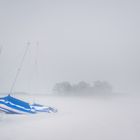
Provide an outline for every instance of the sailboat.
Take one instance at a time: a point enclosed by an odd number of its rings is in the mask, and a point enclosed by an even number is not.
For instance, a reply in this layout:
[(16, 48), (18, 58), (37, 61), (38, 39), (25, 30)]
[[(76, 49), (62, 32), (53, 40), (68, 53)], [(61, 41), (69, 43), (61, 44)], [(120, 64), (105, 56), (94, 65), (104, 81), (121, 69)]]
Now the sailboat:
[(10, 95), (0, 98), (0, 111), (5, 113), (8, 114), (35, 114), (40, 112), (53, 113), (51, 112), (56, 113), (57, 111), (58, 110), (52, 107), (49, 107), (35, 103), (33, 104), (29, 104), (29, 103), (19, 99), (15, 98)]
[(56, 113), (57, 111), (58, 110), (52, 107), (41, 105), (37, 103), (35, 103), (31, 104), (27, 102), (11, 96), (12, 95), (10, 95), (13, 91), (14, 85), (15, 87), (16, 82), (21, 70), (24, 60), (29, 48), (29, 44), (28, 42), (27, 47), (24, 54), (21, 62), (17, 72), (13, 83), (10, 90), (10, 94), (8, 95), (4, 97), (1, 97), (0, 100), (0, 112), (3, 112), (7, 114), (34, 114), (42, 112), (51, 113)]

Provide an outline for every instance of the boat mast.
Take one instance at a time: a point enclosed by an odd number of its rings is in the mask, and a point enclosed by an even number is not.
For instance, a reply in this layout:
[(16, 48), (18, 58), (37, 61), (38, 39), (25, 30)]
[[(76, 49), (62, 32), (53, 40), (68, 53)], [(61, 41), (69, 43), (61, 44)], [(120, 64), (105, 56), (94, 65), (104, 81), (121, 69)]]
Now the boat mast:
[(21, 69), (23, 65), (26, 55), (29, 49), (30, 43), (31, 42), (28, 42), (23, 56), (19, 66), (16, 73), (15, 77), (10, 90), (9, 94), (12, 94), (13, 92), (13, 90), (15, 86), (16, 82), (21, 71)]
[(0, 47), (0, 55), (2, 52), (3, 47), (1, 45)]

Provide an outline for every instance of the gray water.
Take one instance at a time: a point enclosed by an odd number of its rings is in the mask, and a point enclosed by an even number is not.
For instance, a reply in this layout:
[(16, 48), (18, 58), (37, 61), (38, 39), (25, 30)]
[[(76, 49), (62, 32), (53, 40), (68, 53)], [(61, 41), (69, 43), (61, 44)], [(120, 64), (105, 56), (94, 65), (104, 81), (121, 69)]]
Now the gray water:
[(140, 135), (139, 131), (140, 129), (140, 110), (139, 112), (140, 104), (140, 98), (137, 96), (134, 97), (130, 96), (120, 96), (107, 98), (89, 97), (57, 97), (53, 96), (49, 97), (43, 96), (33, 96), (35, 97), (22, 96), (21, 99), (25, 99), (29, 101), (35, 101), (43, 104), (52, 106), (58, 108), (58, 113), (54, 114), (49, 114), (25, 115), (4, 115), (0, 122), (0, 140), (47, 140), (94, 140), (92, 139), (99, 140), (140, 140)]

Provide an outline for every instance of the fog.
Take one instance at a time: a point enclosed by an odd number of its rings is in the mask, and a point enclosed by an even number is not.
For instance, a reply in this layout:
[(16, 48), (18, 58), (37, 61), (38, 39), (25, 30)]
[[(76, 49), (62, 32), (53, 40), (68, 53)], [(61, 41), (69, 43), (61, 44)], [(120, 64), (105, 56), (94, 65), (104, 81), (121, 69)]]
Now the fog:
[[(139, 53), (140, 51), (139, 47), (140, 43), (139, 39), (140, 27), (139, 29), (140, 20), (139, 16), (140, 10), (139, 8), (140, 4), (139, 0), (109, 0), (105, 1), (101, 0), (96, 1), (86, 0), (69, 0), (65, 1), (59, 0), (39, 0), (41, 1), (33, 0), (26, 0), (22, 1), (16, 0), (0, 0), (0, 44), (3, 48), (0, 57), (0, 81), (1, 85), (0, 92), (8, 92), (11, 86), (21, 59), (28, 41), (31, 43), (30, 50), (27, 55), (22, 70), (15, 88), (14, 91), (23, 91), (37, 93), (49, 93), (56, 82), (67, 81), (74, 83), (84, 80), (90, 83), (97, 80), (105, 80), (109, 82), (114, 86), (114, 90), (124, 92), (139, 92), (140, 74), (139, 75), (140, 65), (139, 61), (140, 59)], [(37, 59), (37, 66), (35, 66), (35, 59)]]
[(92, 140), (94, 139), (99, 140), (133, 140), (139, 140), (140, 138), (139, 129), (140, 131), (140, 114), (139, 110), (140, 104), (140, 98), (128, 97), (124, 97), (120, 96), (111, 98), (79, 97), (73, 97), (43, 96), (18, 96), (18, 98), (28, 101), (32, 102), (32, 99), (40, 103), (57, 107), (59, 113), (53, 114), (48, 114), (26, 115), (3, 115), (0, 120), (0, 130), (1, 140), (37, 140), (39, 139), (44, 140), (48, 139), (49, 140)]
[[(86, 140), (139, 140), (140, 136), (139, 132), (140, 128), (140, 114), (139, 110), (140, 106), (140, 54), (140, 37), (140, 15), (140, 1), (136, 0), (64, 0), (4, 0), (0, 0), (0, 95), (5, 97), (4, 93), (9, 93), (15, 79), (17, 72), (21, 69), (12, 92), (12, 96), (31, 103), (35, 102), (41, 104), (54, 107), (58, 109), (58, 113), (52, 114), (44, 113), (33, 115), (9, 115), (0, 113), (0, 139), (5, 140)], [(19, 67), (28, 44), (29, 49), (24, 60), (22, 67)], [(69, 94), (72, 96), (67, 96)]]

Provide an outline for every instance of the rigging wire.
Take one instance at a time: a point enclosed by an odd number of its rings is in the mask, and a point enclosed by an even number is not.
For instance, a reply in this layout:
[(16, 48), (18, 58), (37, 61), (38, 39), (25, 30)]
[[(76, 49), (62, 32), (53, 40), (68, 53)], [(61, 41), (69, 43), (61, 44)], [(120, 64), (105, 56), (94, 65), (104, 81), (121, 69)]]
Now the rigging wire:
[(9, 94), (12, 94), (13, 92), (13, 90), (17, 81), (19, 75), (21, 71), (21, 69), (23, 65), (26, 55), (29, 49), (30, 43), (31, 42), (28, 42), (23, 56), (19, 66), (16, 73), (15, 77), (10, 90)]

